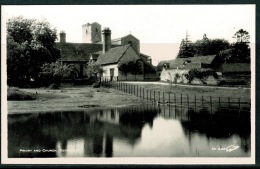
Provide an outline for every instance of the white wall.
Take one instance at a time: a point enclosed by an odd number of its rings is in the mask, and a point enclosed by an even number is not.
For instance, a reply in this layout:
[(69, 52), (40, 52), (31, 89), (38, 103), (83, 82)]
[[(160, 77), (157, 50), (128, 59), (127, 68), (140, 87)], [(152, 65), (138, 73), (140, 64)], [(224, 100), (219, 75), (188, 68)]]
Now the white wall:
[(111, 76), (110, 73), (110, 69), (114, 68), (114, 76), (118, 76), (118, 64), (112, 64), (114, 65), (109, 65), (103, 66), (103, 71), (104, 69), (103, 76), (103, 77), (110, 76)]
[(189, 70), (185, 69), (166, 69), (164, 67), (161, 73), (160, 80), (163, 81), (169, 81), (174, 82), (175, 79), (173, 78), (176, 76), (177, 72), (181, 77), (178, 79), (177, 80), (178, 83), (182, 83), (180, 82), (186, 83), (188, 82), (186, 78), (185, 79), (184, 74), (188, 73)]

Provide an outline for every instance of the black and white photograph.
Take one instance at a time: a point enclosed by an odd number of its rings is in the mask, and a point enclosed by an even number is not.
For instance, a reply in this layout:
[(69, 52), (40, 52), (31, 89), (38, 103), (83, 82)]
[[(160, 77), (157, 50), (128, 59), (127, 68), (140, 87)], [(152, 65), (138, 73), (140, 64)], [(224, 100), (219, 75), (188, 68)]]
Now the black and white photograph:
[(219, 4), (217, 5), (5, 5), (1, 6), (1, 140), (1, 163), (6, 164), (167, 164), (173, 165), (182, 164), (255, 164), (255, 78), (256, 4)]

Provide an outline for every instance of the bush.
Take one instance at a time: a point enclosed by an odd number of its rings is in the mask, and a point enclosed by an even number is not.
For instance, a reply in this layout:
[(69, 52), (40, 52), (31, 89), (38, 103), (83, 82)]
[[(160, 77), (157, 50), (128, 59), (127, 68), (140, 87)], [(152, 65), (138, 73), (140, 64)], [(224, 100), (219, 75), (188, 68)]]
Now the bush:
[(7, 92), (7, 100), (36, 100), (36, 98), (34, 94), (27, 92), (19, 91), (21, 90), (14, 88), (16, 89), (8, 89)]
[(196, 69), (192, 69), (186, 74), (185, 75), (185, 76), (188, 80), (190, 84), (194, 77), (201, 79), (203, 82), (204, 84), (204, 79), (211, 75), (213, 75), (215, 78), (214, 74), (215, 72), (211, 70), (206, 70)]
[(55, 84), (51, 84), (49, 87), (49, 89), (59, 89), (59, 85)]
[(100, 82), (96, 82), (91, 86), (94, 88), (99, 88), (101, 84)]

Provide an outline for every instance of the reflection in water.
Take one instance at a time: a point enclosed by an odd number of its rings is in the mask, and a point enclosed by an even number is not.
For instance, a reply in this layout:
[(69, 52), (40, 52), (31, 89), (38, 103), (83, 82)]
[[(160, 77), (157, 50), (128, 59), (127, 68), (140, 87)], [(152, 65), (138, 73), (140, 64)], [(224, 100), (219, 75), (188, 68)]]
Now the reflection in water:
[[(210, 157), (224, 157), (228, 156), (235, 157), (247, 157), (251, 155), (250, 124), (250, 112), (237, 111), (214, 109), (214, 113), (204, 108), (200, 110), (185, 107), (145, 105), (141, 107), (135, 107), (93, 110), (89, 111), (24, 114), (8, 115), (8, 156), (11, 157), (129, 157), (195, 157), (199, 156)], [(231, 145), (239, 146), (239, 148), (230, 152), (225, 151), (225, 148)]]

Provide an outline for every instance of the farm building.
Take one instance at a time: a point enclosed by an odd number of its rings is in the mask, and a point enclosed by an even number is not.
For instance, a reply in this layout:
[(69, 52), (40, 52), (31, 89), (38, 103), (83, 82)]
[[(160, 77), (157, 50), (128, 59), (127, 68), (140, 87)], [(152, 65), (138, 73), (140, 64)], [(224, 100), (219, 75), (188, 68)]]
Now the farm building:
[[(177, 83), (188, 83), (188, 80), (185, 75), (191, 70), (193, 69), (197, 69), (203, 71), (214, 70), (220, 66), (218, 59), (219, 58), (215, 55), (209, 55), (207, 56), (201, 56), (186, 58), (179, 58), (172, 60), (162, 61), (158, 64), (157, 68), (160, 74), (160, 80), (163, 81), (169, 81)], [(215, 84), (218, 82), (212, 77), (208, 77), (208, 80), (206, 80), (206, 83), (211, 84)], [(196, 78), (195, 77), (191, 83), (198, 84), (202, 84), (204, 83), (200, 80)]]

